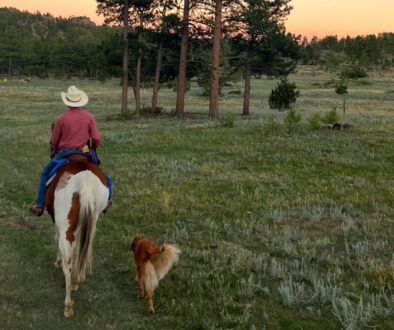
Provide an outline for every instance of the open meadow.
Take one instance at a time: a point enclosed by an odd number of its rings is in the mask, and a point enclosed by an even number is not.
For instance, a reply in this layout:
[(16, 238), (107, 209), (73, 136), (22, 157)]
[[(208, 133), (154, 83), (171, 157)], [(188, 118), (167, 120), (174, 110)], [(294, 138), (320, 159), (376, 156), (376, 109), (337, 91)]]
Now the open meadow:
[[(185, 111), (200, 114), (191, 119), (178, 120), (167, 116), (134, 118), (128, 121), (112, 120), (120, 111), (121, 88), (117, 79), (101, 83), (89, 80), (32, 80), (26, 83), (16, 79), (0, 83), (0, 329), (331, 329), (394, 328), (394, 73), (372, 74), (365, 82), (349, 83), (346, 121), (354, 127), (341, 131), (309, 128), (308, 119), (314, 112), (323, 115), (336, 107), (341, 110), (342, 100), (325, 83), (335, 77), (310, 67), (301, 67), (297, 74), (290, 76), (302, 93), (294, 108), (302, 115), (301, 122), (290, 128), (284, 122), (285, 112), (268, 109), (268, 95), (278, 81), (267, 79), (252, 80), (250, 117), (241, 117), (243, 96), (233, 92), (243, 90), (242, 82), (225, 87), (219, 110), (222, 119), (228, 113), (236, 113), (234, 127), (225, 127), (222, 120), (208, 120), (209, 99), (201, 96), (202, 90), (193, 81), (191, 90), (186, 94)], [(89, 94), (88, 111), (94, 114), (104, 142), (98, 151), (104, 172), (113, 180), (113, 207), (99, 218), (93, 251), (93, 271), (73, 294), (75, 315), (69, 319), (63, 318), (64, 298), (64, 278), (62, 270), (54, 267), (56, 252), (52, 220), (48, 214), (38, 218), (28, 214), (27, 207), (35, 198), (40, 172), (49, 159), (50, 126), (66, 109), (59, 95), (70, 85), (75, 85)], [(154, 296), (156, 314), (148, 315), (145, 302), (137, 298), (138, 291), (130, 246), (133, 236), (143, 234), (159, 243), (175, 243), (182, 251), (179, 262), (161, 282)], [(161, 88), (158, 103), (169, 114), (175, 107), (176, 93), (169, 89)], [(142, 89), (142, 104), (150, 104), (151, 89)]]

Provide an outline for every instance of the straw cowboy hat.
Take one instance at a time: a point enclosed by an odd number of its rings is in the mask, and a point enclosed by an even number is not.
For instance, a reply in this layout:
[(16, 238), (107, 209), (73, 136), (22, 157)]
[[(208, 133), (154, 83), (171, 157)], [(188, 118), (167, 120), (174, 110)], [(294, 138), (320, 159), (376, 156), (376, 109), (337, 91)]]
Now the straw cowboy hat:
[(88, 97), (86, 93), (81, 90), (78, 89), (74, 86), (70, 86), (67, 91), (67, 93), (63, 92), (61, 92), (61, 97), (65, 105), (66, 105), (70, 107), (81, 107), (87, 104), (88, 102)]

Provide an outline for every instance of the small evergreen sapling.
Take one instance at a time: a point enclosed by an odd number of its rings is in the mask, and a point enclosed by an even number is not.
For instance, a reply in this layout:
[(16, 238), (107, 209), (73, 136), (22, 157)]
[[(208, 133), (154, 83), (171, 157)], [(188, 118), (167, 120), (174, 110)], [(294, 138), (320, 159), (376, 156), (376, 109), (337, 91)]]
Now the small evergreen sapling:
[(321, 120), (323, 123), (328, 124), (330, 125), (335, 123), (338, 122), (339, 118), (339, 117), (336, 111), (336, 110), (335, 106), (331, 111), (325, 114)]
[(342, 123), (343, 125), (346, 108), (346, 95), (348, 92), (347, 90), (348, 88), (345, 82), (343, 81), (341, 81), (335, 85), (335, 91), (338, 95), (342, 95), (343, 99), (343, 108)]
[(234, 127), (235, 115), (234, 113), (228, 113), (224, 116), (223, 121), (224, 128), (225, 127)]
[(287, 114), (284, 119), (285, 122), (289, 129), (289, 132), (292, 133), (294, 132), (296, 124), (301, 120), (301, 115), (296, 112), (296, 110), (292, 109), (287, 113)]
[(278, 109), (279, 111), (283, 111), (284, 109), (288, 109), (295, 104), (297, 98), (299, 97), (300, 93), (296, 88), (296, 83), (290, 83), (285, 79), (278, 83), (276, 88), (271, 91), (269, 98), (269, 102), (270, 108), (274, 109)]
[(321, 119), (319, 114), (315, 113), (316, 114), (312, 114), (308, 119), (309, 124), (311, 129), (314, 130), (316, 130), (320, 128), (320, 121)]

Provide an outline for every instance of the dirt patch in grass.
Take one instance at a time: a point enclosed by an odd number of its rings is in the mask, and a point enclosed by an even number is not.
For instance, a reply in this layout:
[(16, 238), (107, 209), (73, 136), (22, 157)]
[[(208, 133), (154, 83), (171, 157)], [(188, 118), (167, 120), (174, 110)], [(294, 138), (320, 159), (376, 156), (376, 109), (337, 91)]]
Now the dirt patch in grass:
[(295, 219), (289, 218), (291, 219), (284, 219), (280, 226), (283, 228), (289, 230), (294, 233), (295, 232), (302, 234), (306, 234), (309, 236), (317, 237), (319, 238), (332, 236), (338, 229), (341, 225), (342, 221), (330, 219), (322, 219), (317, 222), (305, 219)]
[(11, 219), (6, 219), (6, 221), (4, 221), (11, 225), (10, 226), (14, 227), (25, 228), (33, 230), (42, 231), (44, 227), (43, 228), (42, 224), (35, 222), (35, 220), (28, 220), (13, 218), (9, 218)]

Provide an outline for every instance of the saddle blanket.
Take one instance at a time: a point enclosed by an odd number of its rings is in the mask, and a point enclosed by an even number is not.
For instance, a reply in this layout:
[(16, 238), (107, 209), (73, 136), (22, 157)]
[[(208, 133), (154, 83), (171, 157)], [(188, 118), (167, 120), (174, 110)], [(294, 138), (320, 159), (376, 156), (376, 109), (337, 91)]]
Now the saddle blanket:
[[(48, 176), (49, 178), (46, 183), (47, 188), (53, 180), (59, 168), (63, 165), (69, 162), (71, 162), (67, 159), (63, 158), (63, 159), (58, 160), (54, 160), (52, 161), (56, 164), (55, 165), (50, 172)], [(112, 180), (107, 176), (105, 176), (108, 185), (109, 191), (109, 199), (113, 198), (112, 197)]]

